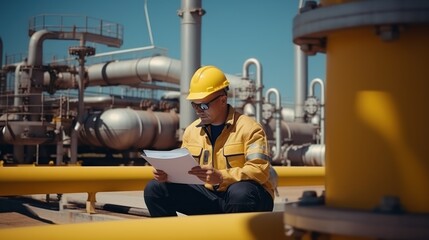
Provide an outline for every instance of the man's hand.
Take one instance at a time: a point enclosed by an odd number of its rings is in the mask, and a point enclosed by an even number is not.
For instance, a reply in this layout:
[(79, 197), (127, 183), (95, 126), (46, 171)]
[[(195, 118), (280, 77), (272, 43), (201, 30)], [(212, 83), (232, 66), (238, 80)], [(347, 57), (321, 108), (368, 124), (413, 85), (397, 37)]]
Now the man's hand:
[(196, 176), (201, 180), (205, 182), (213, 185), (220, 184), (223, 182), (223, 178), (221, 173), (219, 170), (215, 169), (211, 166), (207, 166), (203, 165), (205, 166), (197, 166), (192, 168), (188, 173)]
[(154, 179), (158, 181), (159, 182), (166, 182), (168, 178), (168, 174), (163, 171), (159, 169), (155, 169), (155, 167), (153, 171), (154, 177)]

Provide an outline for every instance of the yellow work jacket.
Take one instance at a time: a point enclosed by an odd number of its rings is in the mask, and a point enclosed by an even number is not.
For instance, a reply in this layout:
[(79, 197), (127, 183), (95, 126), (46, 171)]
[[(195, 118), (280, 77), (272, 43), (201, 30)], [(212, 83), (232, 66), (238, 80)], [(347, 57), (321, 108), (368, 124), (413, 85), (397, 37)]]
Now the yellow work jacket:
[[(209, 137), (209, 128), (201, 124), (201, 120), (197, 119), (185, 129), (183, 137), (182, 147), (188, 149), (191, 154), (200, 165), (211, 165), (222, 172), (223, 182), (218, 186), (217, 191), (224, 191), (233, 183), (243, 180), (253, 180), (261, 184), (271, 195), (274, 200), (274, 192), (275, 186), (270, 180), (270, 169), (271, 167), (266, 136), (264, 131), (260, 124), (250, 117), (237, 112), (232, 106), (228, 105), (228, 115), (223, 129), (213, 146)], [(213, 189), (213, 186), (206, 184), (206, 188)]]

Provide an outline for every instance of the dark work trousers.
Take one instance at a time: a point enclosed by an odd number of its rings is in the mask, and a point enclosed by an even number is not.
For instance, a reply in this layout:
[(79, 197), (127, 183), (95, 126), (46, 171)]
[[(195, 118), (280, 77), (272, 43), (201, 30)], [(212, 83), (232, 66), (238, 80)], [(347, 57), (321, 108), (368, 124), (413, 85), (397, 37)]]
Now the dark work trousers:
[(272, 211), (274, 202), (270, 194), (259, 184), (253, 181), (243, 181), (237, 182), (229, 186), (225, 192), (216, 191), (212, 191), (206, 188), (202, 185), (178, 184), (174, 183), (160, 183), (155, 180), (151, 180), (146, 186), (144, 190), (144, 199), (149, 212), (152, 217), (173, 216), (177, 216), (177, 211), (186, 215), (212, 214), (225, 213), (252, 212)]

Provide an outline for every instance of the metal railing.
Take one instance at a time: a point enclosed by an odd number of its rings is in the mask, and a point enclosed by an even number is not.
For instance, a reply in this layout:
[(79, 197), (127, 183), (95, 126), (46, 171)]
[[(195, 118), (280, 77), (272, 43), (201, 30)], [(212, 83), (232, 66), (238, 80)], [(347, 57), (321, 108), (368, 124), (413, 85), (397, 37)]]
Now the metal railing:
[(65, 15), (47, 14), (31, 17), (29, 23), (29, 33), (30, 37), (34, 32), (44, 29), (51, 31), (60, 32), (71, 32), (90, 33), (113, 38), (119, 39), (123, 39), (123, 26), (120, 24), (107, 21), (104, 20), (86, 16), (72, 15)]

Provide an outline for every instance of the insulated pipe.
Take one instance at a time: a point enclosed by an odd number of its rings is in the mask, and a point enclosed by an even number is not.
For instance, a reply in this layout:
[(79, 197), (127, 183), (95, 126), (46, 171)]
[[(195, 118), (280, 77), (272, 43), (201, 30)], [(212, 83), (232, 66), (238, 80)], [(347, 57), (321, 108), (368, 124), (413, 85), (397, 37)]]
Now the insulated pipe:
[(262, 81), (262, 67), (260, 63), (257, 59), (253, 58), (250, 58), (245, 61), (243, 65), (242, 75), (243, 79), (248, 79), (249, 77), (249, 68), (251, 64), (255, 65), (256, 69), (256, 94), (255, 105), (256, 111), (255, 116), (256, 120), (258, 123), (262, 123), (262, 92), (263, 88)]
[[(42, 68), (43, 64), (43, 44), (44, 40), (49, 39), (54, 39), (59, 37), (59, 33), (55, 33), (45, 30), (41, 30), (36, 32), (31, 36), (29, 44), (29, 52), (28, 56), (27, 65), (32, 68), (29, 74), (23, 71), (22, 74), (23, 75), (22, 79), (27, 80), (28, 87), (29, 93), (33, 93), (29, 96), (32, 107), (29, 110), (30, 113), (40, 113), (42, 104), (40, 96), (34, 93), (42, 93), (42, 87), (44, 75)], [(40, 121), (40, 116), (32, 115), (31, 118), (32, 121)]]
[[(235, 239), (248, 240), (261, 239), (295, 239), (297, 238), (287, 237), (283, 225), (283, 212), (266, 212), (264, 213), (243, 213), (174, 217), (170, 217), (146, 219), (96, 222), (90, 223), (82, 223), (70, 224), (0, 229), (0, 234), (3, 239), (42, 239), (46, 240), (53, 239), (71, 240), (80, 239), (125, 239), (129, 240), (146, 238), (151, 239)], [(209, 225), (211, 230), (207, 231)]]
[(288, 147), (286, 151), (287, 158), (290, 162), (291, 166), (325, 166), (325, 145), (317, 144), (312, 144), (310, 145), (293, 145)]
[(195, 72), (201, 65), (201, 31), (202, 17), (205, 12), (202, 8), (201, 0), (181, 0), (181, 8), (178, 13), (178, 14), (181, 19), (181, 63), (180, 88), (181, 95), (180, 98), (180, 108), (181, 116), (179, 126), (179, 138), (181, 139), (185, 128), (196, 119), (196, 113), (194, 112), (186, 98), (189, 93), (190, 80)]
[[(181, 61), (179, 60), (163, 56), (155, 56), (151, 57), (124, 61), (119, 61), (90, 65), (92, 66), (87, 67), (88, 77), (88, 86), (98, 86), (121, 85), (138, 86), (145, 82), (160, 81), (175, 84), (180, 84), (180, 78), (182, 66)], [(79, 80), (79, 76), (66, 72), (62, 72), (58, 74), (56, 81), (56, 87), (60, 89), (77, 88), (77, 83)], [(232, 88), (238, 88), (243, 80), (237, 76), (229, 74), (225, 74), (230, 83)], [(51, 80), (49, 74), (45, 73), (44, 78), (44, 84), (48, 85)], [(166, 87), (161, 85), (157, 86), (155, 85), (151, 86), (145, 85), (144, 88), (152, 87), (154, 89), (163, 89)]]
[[(68, 166), (58, 166), (46, 167), (29, 165), (31, 166), (9, 167), (0, 167), (0, 196), (25, 195), (34, 194), (57, 193), (71, 193), (86, 192), (90, 193), (114, 191), (138, 191), (143, 190), (145, 185), (153, 178), (152, 167), (148, 166), (119, 166), (112, 167), (108, 166), (98, 167)], [(293, 167), (273, 166), (274, 169), (278, 175), (278, 186), (306, 186), (323, 185), (325, 172), (324, 167)]]
[(22, 103), (22, 99), (20, 96), (19, 88), (20, 84), (20, 80), (21, 74), (20, 75), (21, 68), (24, 64), (25, 66), (25, 62), (21, 62), (16, 65), (15, 72), (15, 76), (14, 93), (14, 106), (17, 107), (21, 105)]
[[(308, 67), (308, 58), (299, 45), (294, 45), (295, 67), (295, 122), (305, 122), (305, 114), (304, 107), (305, 99), (307, 95), (306, 91), (307, 91)], [(303, 1), (301, 0), (299, 2), (299, 9), (303, 8)]]
[(47, 39), (57, 39), (59, 34), (51, 32), (47, 30), (39, 30), (32, 35), (30, 39), (29, 46), (28, 61), (27, 61), (29, 66), (34, 66), (39, 67), (43, 65), (43, 41)]
[[(6, 75), (7, 73), (3, 71), (3, 42), (1, 36), (0, 38), (0, 92), (6, 92), (7, 87), (6, 84)], [(6, 105), (7, 101), (7, 99), (1, 98), (0, 100), (0, 104), (5, 105)]]
[(314, 91), (315, 85), (318, 84), (320, 85), (321, 91), (320, 90), (321, 98), (321, 103), (320, 101), (321, 109), (321, 116), (320, 123), (321, 131), (320, 136), (321, 134), (321, 139), (320, 144), (322, 144), (323, 145), (325, 141), (325, 88), (324, 83), (321, 79), (317, 78), (316, 78), (311, 81), (309, 91), (309, 96), (315, 96)]
[(306, 95), (308, 73), (307, 64), (308, 60), (305, 54), (300, 48), (299, 46), (295, 46), (295, 122), (305, 122), (305, 117), (304, 104)]
[[(3, 42), (1, 36), (0, 39), (0, 69), (3, 67)], [(2, 70), (0, 70), (0, 72), (2, 72)]]
[[(152, 57), (130, 60), (97, 64), (92, 65), (88, 67), (88, 86), (125, 85), (136, 85), (142, 82), (150, 82), (156, 80), (161, 80), (165, 82), (178, 84), (179, 82), (181, 71), (181, 66), (180, 61), (163, 56), (156, 56)], [(66, 75), (63, 77), (71, 77)]]
[(83, 128), (79, 133), (79, 140), (84, 144), (100, 147), (105, 147), (116, 150), (139, 149), (145, 148), (160, 149), (169, 149), (178, 147), (178, 141), (176, 137), (176, 131), (178, 127), (179, 117), (175, 112), (168, 112), (138, 111), (128, 108), (115, 108), (99, 113), (90, 114), (84, 122)]
[(268, 103), (269, 103), (270, 96), (271, 94), (275, 94), (276, 98), (276, 102), (274, 115), (275, 121), (275, 131), (276, 147), (276, 151), (272, 159), (272, 161), (276, 161), (280, 159), (281, 153), (282, 138), (281, 123), (281, 117), (280, 113), (281, 109), (281, 99), (280, 94), (278, 90), (274, 88), (271, 88), (267, 90), (265, 98)]
[[(281, 124), (280, 128), (282, 132), (281, 134), (282, 138), (290, 144), (297, 145), (306, 144), (310, 144), (315, 143), (316, 127), (312, 124), (292, 122), (287, 122), (282, 120), (280, 124)], [(268, 122), (270, 129), (265, 129), (268, 137), (271, 139), (274, 134), (272, 132), (276, 127), (276, 120), (272, 119)]]

